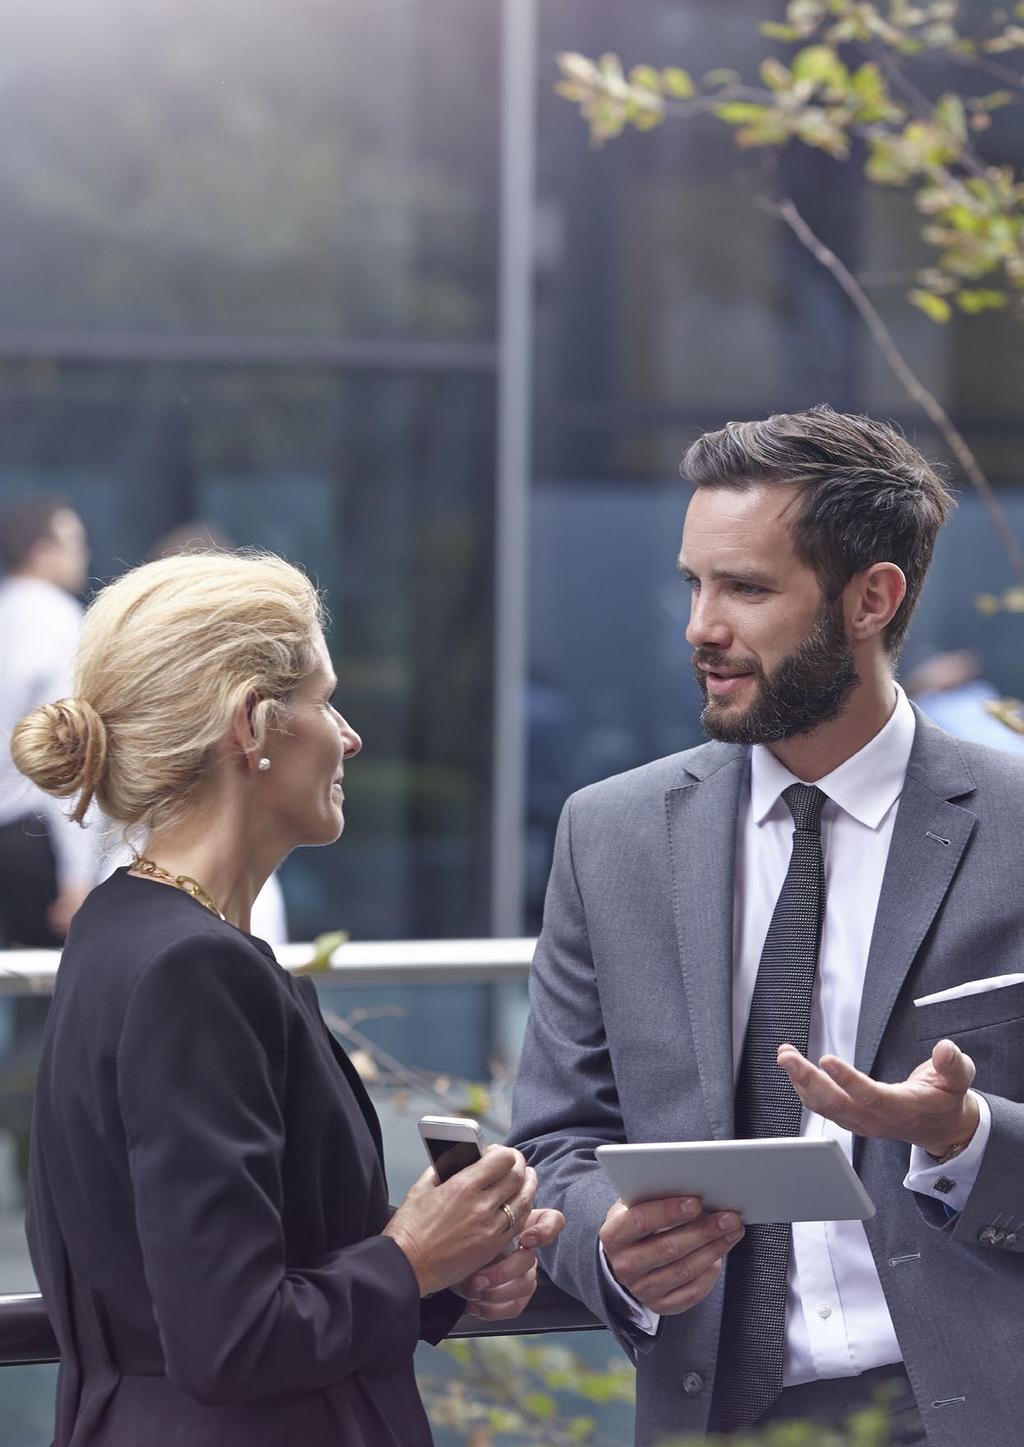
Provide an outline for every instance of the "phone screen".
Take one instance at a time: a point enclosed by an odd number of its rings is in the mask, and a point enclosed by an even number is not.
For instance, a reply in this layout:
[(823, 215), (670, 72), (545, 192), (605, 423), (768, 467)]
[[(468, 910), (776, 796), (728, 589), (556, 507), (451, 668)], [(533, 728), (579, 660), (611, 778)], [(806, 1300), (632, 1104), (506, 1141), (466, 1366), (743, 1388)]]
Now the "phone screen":
[(477, 1143), (445, 1140), (426, 1136), (425, 1142), (436, 1171), (439, 1181), (446, 1181), (462, 1169), (473, 1164), (481, 1158)]

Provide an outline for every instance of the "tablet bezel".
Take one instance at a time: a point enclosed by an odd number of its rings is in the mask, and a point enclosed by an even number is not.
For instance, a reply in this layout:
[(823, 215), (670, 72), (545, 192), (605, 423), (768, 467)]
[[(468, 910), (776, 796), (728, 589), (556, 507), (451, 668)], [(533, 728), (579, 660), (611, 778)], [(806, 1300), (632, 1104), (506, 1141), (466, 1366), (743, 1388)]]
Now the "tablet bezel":
[(595, 1155), (621, 1199), (628, 1204), (673, 1196), (694, 1195), (701, 1197), (706, 1211), (737, 1210), (748, 1225), (776, 1222), (866, 1220), (875, 1215), (875, 1207), (838, 1142), (830, 1138), (795, 1137), (701, 1142), (669, 1142), (598, 1146)]

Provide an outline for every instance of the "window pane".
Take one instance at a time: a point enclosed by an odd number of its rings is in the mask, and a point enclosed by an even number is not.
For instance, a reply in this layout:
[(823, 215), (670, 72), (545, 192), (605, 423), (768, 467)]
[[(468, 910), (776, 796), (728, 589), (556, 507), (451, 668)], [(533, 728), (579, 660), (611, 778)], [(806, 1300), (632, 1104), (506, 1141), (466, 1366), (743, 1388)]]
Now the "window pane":
[(0, 90), (0, 215), (0, 324), (6, 327), (371, 336), (488, 337), (493, 332), (494, 303), (498, 7), (465, 0), (346, 0), (252, 5), (243, 0), (155, 0), (142, 6), (135, 0), (37, 0), (30, 6), (5, 6), (0, 21), (4, 82)]

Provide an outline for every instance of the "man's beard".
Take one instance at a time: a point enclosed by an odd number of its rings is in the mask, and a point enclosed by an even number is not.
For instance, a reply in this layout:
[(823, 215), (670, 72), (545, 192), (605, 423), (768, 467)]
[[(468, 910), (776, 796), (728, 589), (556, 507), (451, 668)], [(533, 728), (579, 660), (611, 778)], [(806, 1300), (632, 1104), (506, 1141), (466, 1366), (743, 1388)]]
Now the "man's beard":
[[(860, 682), (851, 648), (846, 637), (841, 600), (823, 603), (806, 638), (767, 675), (756, 659), (729, 659), (722, 651), (710, 648), (696, 649), (693, 658), (694, 672), (706, 700), (700, 721), (707, 736), (720, 741), (747, 744), (769, 744), (810, 732), (839, 716), (853, 687)], [(756, 696), (746, 710), (732, 715), (709, 694), (703, 669), (747, 669), (757, 685)]]

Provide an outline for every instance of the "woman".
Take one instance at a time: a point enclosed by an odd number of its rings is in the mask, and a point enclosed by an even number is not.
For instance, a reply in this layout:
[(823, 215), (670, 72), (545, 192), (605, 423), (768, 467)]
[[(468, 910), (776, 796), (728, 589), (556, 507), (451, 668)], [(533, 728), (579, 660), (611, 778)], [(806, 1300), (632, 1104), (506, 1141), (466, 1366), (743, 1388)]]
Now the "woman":
[(273, 556), (192, 555), (146, 564), (101, 591), (87, 613), (77, 659), (75, 697), (39, 708), (16, 727), (11, 749), (19, 768), (52, 795), (75, 798), (78, 821), (94, 798), (108, 818), (145, 840), (143, 854), (93, 891), (71, 924), (44, 1040), (35, 1103), (27, 1228), (34, 1266), (62, 1353), (54, 1447), (420, 1447), (431, 1439), (411, 1368), (416, 1341), (440, 1339), (465, 1304), (449, 1289), (462, 1282), (472, 1311), (491, 1318), (516, 1315), (535, 1289), (535, 1263), (529, 1248), (495, 1260), (515, 1232), (527, 1248), (549, 1242), (562, 1227), (558, 1212), (531, 1210), (537, 1181), (517, 1152), (501, 1147), (439, 1188), (427, 1172), (393, 1214), (387, 1203), (378, 1122), (357, 1075), (322, 1023), (312, 982), (290, 977), (249, 929), (251, 903), (265, 880), (294, 846), (331, 843), (342, 832), (344, 766), (361, 748), (360, 738), (330, 704), (336, 685), (323, 637), (321, 604), (305, 575)]

